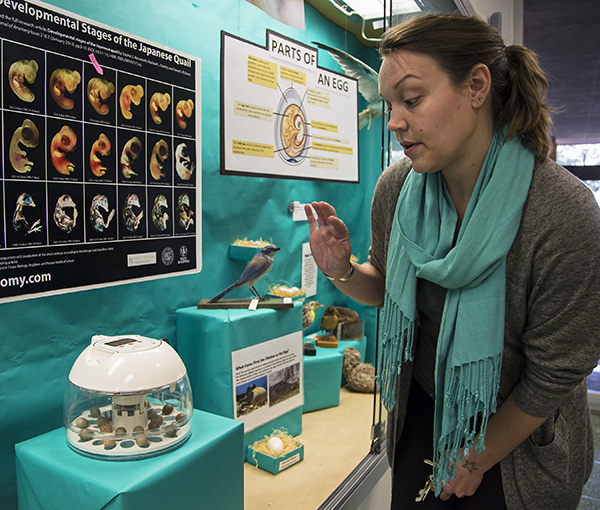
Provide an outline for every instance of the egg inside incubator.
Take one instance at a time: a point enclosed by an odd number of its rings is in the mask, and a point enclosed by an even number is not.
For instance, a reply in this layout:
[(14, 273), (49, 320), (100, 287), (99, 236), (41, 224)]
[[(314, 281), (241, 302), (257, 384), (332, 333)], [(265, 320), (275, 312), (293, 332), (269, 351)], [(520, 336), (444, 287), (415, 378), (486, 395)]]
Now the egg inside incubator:
[(82, 455), (113, 460), (128, 460), (160, 454), (180, 446), (190, 437), (193, 408), (192, 393), (185, 366), (175, 350), (164, 339), (153, 339), (136, 335), (109, 336), (97, 335), (92, 337), (91, 344), (79, 355), (70, 372), (64, 402), (64, 421), (69, 446)]

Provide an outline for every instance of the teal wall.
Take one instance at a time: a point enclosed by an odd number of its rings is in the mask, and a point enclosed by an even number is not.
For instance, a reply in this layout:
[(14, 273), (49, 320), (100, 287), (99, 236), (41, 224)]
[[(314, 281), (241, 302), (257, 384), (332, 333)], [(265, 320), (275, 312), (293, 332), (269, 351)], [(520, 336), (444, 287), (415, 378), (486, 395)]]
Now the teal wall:
[[(75, 359), (89, 342), (92, 335), (134, 333), (152, 337), (167, 337), (176, 348), (175, 309), (194, 306), (200, 299), (210, 297), (234, 280), (246, 263), (227, 258), (228, 245), (237, 237), (270, 239), (283, 249), (277, 254), (274, 269), (257, 287), (263, 291), (271, 281), (284, 280), (299, 286), (301, 275), (301, 245), (308, 240), (307, 222), (292, 222), (286, 208), (289, 201), (327, 200), (336, 206), (338, 213), (350, 226), (354, 253), (362, 261), (367, 260), (369, 241), (369, 211), (373, 189), (381, 168), (381, 122), (374, 122), (369, 130), (360, 131), (360, 184), (347, 184), (220, 175), (219, 135), (220, 131), (220, 30), (264, 46), (267, 28), (304, 43), (317, 41), (344, 49), (376, 68), (380, 66), (375, 50), (365, 48), (354, 38), (306, 5), (306, 30), (300, 31), (278, 22), (244, 0), (221, 0), (217, 2), (180, 0), (51, 0), (49, 3), (148, 40), (199, 57), (202, 61), (202, 133), (203, 269), (199, 274), (182, 276), (0, 304), (0, 506), (3, 510), (17, 507), (14, 444), (62, 426), (63, 394), (69, 371)], [(317, 299), (324, 304), (354, 307), (367, 319), (369, 336), (374, 337), (374, 311), (345, 298), (323, 277), (319, 275)], [(321, 65), (338, 71), (337, 63), (319, 51)], [(234, 291), (240, 296), (246, 296), (246, 289)], [(368, 356), (372, 359), (374, 346), (371, 342)]]

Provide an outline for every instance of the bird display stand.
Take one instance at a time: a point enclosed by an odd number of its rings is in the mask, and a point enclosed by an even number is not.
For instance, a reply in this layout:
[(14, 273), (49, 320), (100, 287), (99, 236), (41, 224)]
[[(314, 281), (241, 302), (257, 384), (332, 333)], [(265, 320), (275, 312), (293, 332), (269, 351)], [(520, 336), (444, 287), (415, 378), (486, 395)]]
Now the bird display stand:
[(285, 309), (292, 308), (294, 305), (292, 298), (282, 298), (268, 297), (261, 300), (254, 298), (224, 298), (212, 303), (209, 299), (202, 299), (197, 306), (198, 309), (260, 309), (264, 308), (277, 309)]

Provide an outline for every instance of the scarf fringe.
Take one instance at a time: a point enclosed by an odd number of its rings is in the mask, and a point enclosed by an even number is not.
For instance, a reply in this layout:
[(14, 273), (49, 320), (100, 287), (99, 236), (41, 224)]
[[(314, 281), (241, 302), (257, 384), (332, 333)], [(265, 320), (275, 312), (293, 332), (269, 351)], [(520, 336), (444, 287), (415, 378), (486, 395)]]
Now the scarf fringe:
[[(455, 410), (457, 418), (456, 426), (451, 433), (437, 440), (437, 447), (434, 453), (434, 489), (437, 496), (441, 493), (441, 484), (446, 484), (456, 476), (455, 464), (469, 456), (469, 451), (474, 445), (477, 454), (485, 449), (485, 436), (489, 419), (496, 411), (497, 404), (496, 397), (499, 387), (502, 353), (494, 357), (482, 359), (460, 366), (454, 367), (451, 371), (449, 385), (445, 395), (446, 405)], [(478, 430), (479, 436), (476, 443), (475, 438)]]
[(413, 354), (414, 320), (409, 319), (386, 291), (385, 302), (380, 320), (380, 343), (382, 350), (382, 354), (379, 358), (377, 380), (381, 390), (381, 397), (386, 408), (390, 410), (395, 406), (396, 398), (397, 377), (404, 362), (413, 360)]

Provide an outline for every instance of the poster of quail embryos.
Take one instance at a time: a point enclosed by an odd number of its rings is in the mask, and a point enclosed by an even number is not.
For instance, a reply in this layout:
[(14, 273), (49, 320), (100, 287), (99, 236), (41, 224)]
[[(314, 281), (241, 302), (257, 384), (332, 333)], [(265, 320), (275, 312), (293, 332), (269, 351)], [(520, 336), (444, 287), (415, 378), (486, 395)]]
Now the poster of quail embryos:
[(0, 227), (0, 302), (36, 295), (200, 271), (201, 261), (200, 60), (37, 1), (0, 0), (1, 130), (3, 151), (0, 163), (0, 210), (4, 211)]
[(221, 102), (221, 157), (222, 173), (300, 179), (351, 182), (359, 182), (358, 127), (358, 88), (356, 79), (318, 67), (318, 50), (267, 30), (267, 46), (262, 47), (222, 32)]

